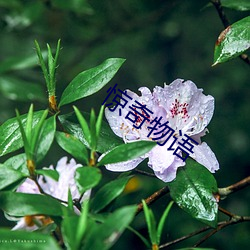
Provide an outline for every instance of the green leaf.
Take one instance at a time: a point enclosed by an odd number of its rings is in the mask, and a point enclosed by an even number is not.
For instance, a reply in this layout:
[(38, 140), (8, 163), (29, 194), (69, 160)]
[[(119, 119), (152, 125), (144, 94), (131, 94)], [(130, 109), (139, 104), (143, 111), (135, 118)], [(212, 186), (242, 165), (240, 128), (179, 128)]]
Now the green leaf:
[(64, 241), (67, 248), (68, 249), (76, 250), (80, 249), (80, 247), (82, 240), (87, 228), (88, 208), (88, 201), (84, 201), (81, 215), (79, 216), (73, 216), (65, 217), (62, 223), (62, 232)]
[(89, 162), (88, 157), (88, 153), (86, 148), (84, 144), (75, 137), (67, 133), (61, 132), (56, 132), (56, 139), (61, 148), (63, 149), (70, 154), (76, 159), (83, 164), (89, 165), (88, 164)]
[(248, 0), (236, 0), (238, 1), (232, 0), (221, 0), (221, 3), (223, 7), (225, 7), (233, 9), (240, 11), (246, 11), (250, 10), (250, 1)]
[(98, 166), (114, 163), (126, 161), (134, 159), (143, 155), (150, 151), (156, 144), (156, 142), (148, 141), (136, 141), (129, 143), (120, 145), (116, 147), (110, 151), (102, 158), (98, 164)]
[(44, 121), (44, 122), (41, 133), (39, 139), (37, 151), (37, 161), (39, 162), (45, 157), (51, 146), (53, 142), (55, 136), (56, 126), (56, 117), (54, 116)]
[(168, 216), (170, 210), (173, 204), (173, 201), (171, 201), (168, 205), (163, 214), (158, 225), (157, 232), (157, 244), (160, 244), (160, 240), (161, 238), (162, 232), (166, 219)]
[(134, 217), (137, 207), (135, 206), (127, 206), (116, 210), (114, 213), (110, 214), (103, 224), (97, 226), (92, 229), (89, 234), (86, 240), (86, 243), (83, 248), (84, 250), (95, 249), (100, 249), (105, 250), (110, 248), (117, 240), (123, 232), (128, 225), (130, 224)]
[(214, 53), (214, 62), (213, 66), (219, 63), (225, 62), (240, 55), (250, 47), (250, 16), (246, 17), (228, 27), (220, 34), (216, 43)]
[(95, 93), (105, 86), (114, 76), (125, 60), (120, 58), (112, 58), (106, 60), (98, 66), (82, 72), (75, 77), (69, 84), (63, 92), (59, 106), (62, 106), (93, 94)]
[(23, 153), (9, 158), (9, 159), (4, 162), (4, 165), (9, 167), (10, 168), (17, 170), (27, 176), (29, 175), (29, 172), (27, 168), (26, 161), (27, 159), (25, 153)]
[(100, 169), (99, 169), (95, 167), (80, 167), (82, 168), (77, 168), (75, 175), (75, 178), (78, 189), (81, 194), (82, 194), (89, 189), (95, 187), (100, 181), (102, 177)]
[(154, 215), (151, 209), (149, 209), (145, 201), (143, 200), (142, 199), (143, 208), (146, 221), (148, 229), (148, 231), (152, 245), (155, 244), (157, 244), (157, 238), (156, 227), (156, 223)]
[(217, 184), (215, 179), (211, 173), (204, 167), (198, 163), (190, 159), (187, 159), (185, 167), (179, 168), (178, 170), (176, 179), (168, 184), (170, 191), (170, 195), (178, 205), (182, 209), (198, 220), (199, 220), (212, 227), (216, 227), (217, 223), (218, 205), (213, 195), (213, 194), (218, 192)]
[(106, 184), (101, 188), (98, 191), (94, 197), (91, 204), (92, 209), (94, 212), (98, 212), (100, 211), (108, 205), (116, 198), (122, 193), (128, 181), (132, 176), (126, 176), (128, 177), (119, 178)]
[(26, 101), (24, 102), (31, 101), (38, 101), (42, 102), (46, 100), (43, 89), (40, 85), (33, 83), (14, 78), (14, 77), (1, 76), (0, 79), (0, 93), (7, 98), (11, 100), (20, 101)]
[(48, 196), (36, 194), (31, 194), (11, 192), (1, 192), (0, 195), (0, 208), (7, 213), (12, 216), (38, 215), (41, 214), (53, 216), (62, 216), (63, 214), (63, 210), (67, 208), (66, 207), (56, 200)]
[(77, 250), (77, 244), (76, 239), (77, 227), (79, 220), (78, 216), (72, 216), (68, 217), (65, 217), (62, 223), (62, 233), (65, 245), (66, 245), (67, 249), (72, 250)]
[(55, 170), (49, 169), (40, 169), (36, 170), (36, 172), (37, 174), (49, 177), (54, 180), (57, 181), (58, 181), (59, 177), (59, 173)]
[(87, 142), (90, 147), (91, 144), (91, 135), (90, 130), (88, 124), (86, 120), (79, 110), (78, 109), (77, 107), (73, 106), (74, 109), (78, 120), (81, 126), (82, 131)]
[(83, 204), (82, 211), (82, 212), (79, 219), (77, 226), (76, 239), (77, 244), (77, 248), (78, 250), (80, 245), (82, 240), (84, 235), (85, 235), (88, 223), (87, 224), (88, 220), (89, 205), (89, 201), (87, 200), (85, 200)]
[(9, 167), (5, 165), (0, 164), (0, 190), (1, 190), (10, 185), (16, 182), (16, 181), (24, 179), (26, 176), (19, 171), (16, 170)]
[[(19, 125), (16, 117), (8, 120), (0, 126), (0, 156), (2, 156), (6, 154), (14, 151), (22, 147), (23, 143), (21, 135), (19, 128)], [(37, 111), (39, 112), (34, 112), (33, 119), (33, 127), (37, 124), (43, 113), (43, 111)], [(22, 123), (25, 127), (25, 123), (27, 118), (27, 114), (19, 116), (21, 117)]]
[(96, 116), (94, 110), (95, 109), (91, 109), (90, 118), (90, 127), (91, 143), (91, 148), (94, 152), (96, 149), (96, 145), (97, 141), (96, 134)]
[(35, 232), (17, 231), (11, 231), (6, 229), (0, 228), (1, 241), (0, 245), (0, 249), (23, 250), (28, 250), (32, 249), (41, 250), (59, 250), (61, 249), (58, 245), (54, 239), (54, 238), (49, 235), (44, 234)]
[(104, 107), (106, 106), (102, 105), (99, 112), (96, 123), (96, 134), (97, 142), (98, 142), (99, 137), (101, 129), (103, 117), (104, 109)]
[[(108, 124), (104, 121), (102, 121), (102, 125), (101, 128), (98, 142), (96, 150), (101, 153), (102, 153), (106, 152), (117, 146), (123, 144), (123, 143), (122, 139), (115, 135)], [(59, 119), (63, 126), (69, 133), (73, 135), (81, 141), (86, 147), (90, 148), (89, 144), (86, 139), (86, 138), (83, 133), (81, 128), (77, 122), (77, 119), (71, 114), (67, 114), (69, 115), (65, 115), (59, 116)], [(85, 113), (84, 114), (85, 117), (89, 118), (89, 114)]]

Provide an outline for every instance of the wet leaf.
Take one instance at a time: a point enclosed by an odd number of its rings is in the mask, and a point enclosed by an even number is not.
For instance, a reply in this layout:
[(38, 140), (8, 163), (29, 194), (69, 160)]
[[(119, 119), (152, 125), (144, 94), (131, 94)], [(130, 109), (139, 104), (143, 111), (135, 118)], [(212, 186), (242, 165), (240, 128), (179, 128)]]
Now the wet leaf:
[[(97, 145), (97, 152), (103, 153), (108, 151), (117, 146), (123, 144), (123, 143), (122, 139), (115, 135), (106, 121), (102, 121), (102, 125), (100, 129), (100, 133), (99, 138)], [(66, 130), (80, 140), (86, 147), (90, 148), (89, 144), (85, 138), (81, 128), (76, 118), (74, 113), (69, 114), (65, 115), (59, 116), (60, 123), (61, 122)], [(88, 121), (90, 117), (91, 116), (87, 113), (83, 112), (84, 118), (85, 116)]]
[(54, 139), (55, 134), (56, 126), (55, 116), (53, 116), (46, 120), (45, 120), (41, 133), (39, 140), (39, 142), (37, 152), (37, 160), (38, 162), (42, 160), (46, 155), (50, 148)]
[(240, 55), (250, 47), (250, 16), (249, 16), (233, 24), (225, 29), (219, 36), (215, 46), (214, 57), (214, 62), (213, 66), (219, 63), (225, 62)]
[(143, 155), (150, 151), (156, 144), (155, 142), (151, 141), (136, 141), (129, 143), (120, 145), (114, 148), (102, 157), (99, 163), (98, 164), (99, 166), (109, 164), (126, 161), (134, 159)]
[(114, 76), (125, 60), (120, 58), (112, 58), (106, 60), (98, 66), (82, 72), (75, 77), (69, 84), (63, 92), (59, 106), (61, 106), (75, 101), (93, 94), (95, 93), (105, 86)]
[(182, 209), (198, 220), (199, 220), (212, 227), (216, 227), (217, 223), (218, 205), (213, 195), (215, 192), (216, 194), (218, 190), (216, 181), (211, 173), (204, 167), (198, 163), (190, 159), (186, 160), (186, 166), (178, 169), (177, 176), (175, 180), (169, 183), (170, 193), (171, 196), (178, 205)]
[[(8, 120), (0, 126), (0, 156), (2, 156), (6, 154), (14, 151), (22, 147), (23, 143), (20, 131), (18, 122), (16, 117)], [(40, 119), (41, 118), (44, 111), (37, 111), (39, 112), (34, 112), (33, 121), (33, 127), (37, 124)], [(27, 118), (27, 114), (20, 116), (22, 123), (25, 124)]]
[(61, 148), (72, 155), (72, 156), (83, 164), (89, 165), (88, 164), (88, 153), (86, 148), (84, 144), (74, 136), (67, 133), (61, 132), (56, 132), (56, 139)]
[(16, 181), (24, 179), (26, 176), (19, 171), (16, 170), (8, 166), (0, 164), (0, 190), (1, 190), (10, 185), (16, 182)]
[(39, 214), (58, 216), (62, 216), (63, 214), (63, 210), (66, 209), (61, 203), (51, 197), (37, 194), (32, 194), (12, 192), (1, 192), (0, 195), (0, 208), (7, 213), (12, 216), (38, 215)]

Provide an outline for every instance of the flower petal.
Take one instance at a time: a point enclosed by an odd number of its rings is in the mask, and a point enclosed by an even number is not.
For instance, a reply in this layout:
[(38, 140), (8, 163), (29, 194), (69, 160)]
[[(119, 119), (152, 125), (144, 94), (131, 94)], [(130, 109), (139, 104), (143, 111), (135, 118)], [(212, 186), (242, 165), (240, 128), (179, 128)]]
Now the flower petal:
[(200, 145), (198, 145), (193, 148), (194, 154), (190, 155), (191, 157), (199, 163), (204, 166), (212, 173), (219, 169), (219, 164), (214, 153), (213, 152), (207, 144), (207, 143), (204, 142)]
[(17, 230), (30, 231), (34, 231), (38, 229), (38, 226), (34, 225), (33, 226), (29, 226), (26, 224), (25, 217), (22, 217), (17, 223), (11, 230), (13, 231)]
[(170, 145), (167, 143), (166, 145), (162, 146), (155, 146), (149, 153), (149, 159), (148, 166), (152, 168), (154, 170), (155, 174), (157, 177), (165, 182), (169, 182), (175, 179), (176, 177), (177, 168), (185, 165), (185, 162), (177, 156), (173, 155), (173, 151), (169, 151), (167, 150)]
[(40, 194), (40, 192), (35, 182), (32, 180), (28, 178), (17, 188), (17, 190), (15, 191), (22, 193), (38, 194)]
[(105, 165), (106, 169), (111, 170), (109, 171), (119, 172), (128, 171), (134, 169), (138, 165), (146, 158), (145, 156), (141, 156), (141, 157), (131, 160), (123, 162), (116, 163), (112, 164), (109, 164)]
[(154, 97), (160, 99), (159, 103), (166, 109), (167, 113), (167, 119), (171, 127), (175, 130), (181, 130), (189, 135), (189, 136), (194, 135), (203, 131), (210, 121), (212, 117), (214, 110), (214, 99), (212, 96), (203, 94), (203, 89), (198, 89), (195, 84), (191, 81), (185, 81), (181, 79), (177, 79), (168, 86), (167, 85), (163, 88), (157, 86), (154, 90)]

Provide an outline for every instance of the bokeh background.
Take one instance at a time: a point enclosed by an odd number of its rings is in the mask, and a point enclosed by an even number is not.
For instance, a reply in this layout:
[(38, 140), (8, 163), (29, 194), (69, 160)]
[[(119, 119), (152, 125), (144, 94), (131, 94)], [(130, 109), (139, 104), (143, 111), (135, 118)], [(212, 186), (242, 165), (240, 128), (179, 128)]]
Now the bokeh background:
[[(22, 113), (26, 113), (31, 102), (35, 103), (35, 110), (46, 108), (46, 90), (41, 70), (38, 66), (34, 46), (34, 39), (38, 41), (44, 51), (48, 42), (54, 49), (59, 38), (62, 42), (62, 48), (59, 58), (59, 65), (57, 73), (57, 94), (58, 100), (69, 82), (80, 72), (95, 66), (108, 58), (115, 57), (125, 58), (126, 62), (118, 72), (109, 85), (96, 94), (75, 103), (80, 109), (88, 112), (93, 106), (97, 112), (105, 97), (108, 87), (117, 83), (120, 89), (130, 89), (137, 92), (140, 86), (147, 86), (152, 90), (155, 85), (163, 86), (163, 83), (170, 83), (177, 78), (189, 79), (196, 83), (198, 87), (204, 89), (204, 93), (214, 96), (216, 104), (213, 118), (208, 127), (210, 132), (204, 139), (214, 151), (220, 164), (220, 169), (215, 175), (220, 188), (238, 181), (250, 174), (249, 144), (250, 102), (249, 66), (238, 58), (212, 68), (214, 44), (223, 27), (215, 9), (211, 6), (207, 6), (208, 1), (156, 0), (108, 0), (104, 1), (92, 0), (0, 0), (0, 124), (15, 115), (15, 107)], [(203, 246), (229, 250), (249, 248), (250, 223), (243, 223), (223, 230), (206, 242)], [(167, 221), (162, 241), (166, 242), (205, 226), (195, 221), (176, 206), (174, 206)], [(134, 182), (134, 187), (122, 196), (117, 202), (117, 206), (139, 202), (164, 185), (162, 181), (152, 178), (139, 176)], [(250, 215), (249, 190), (246, 189), (232, 195), (221, 202), (221, 206), (238, 215)], [(137, 237), (126, 232), (112, 249), (145, 249)], [(40, 167), (55, 163), (65, 154), (55, 143)], [(157, 201), (152, 207), (158, 219), (169, 201), (167, 196)], [(232, 23), (250, 14), (249, 12), (239, 12), (226, 9), (226, 13)], [(133, 226), (143, 233), (147, 235), (143, 213), (136, 218)], [(34, 93), (16, 95), (16, 88), (28, 89), (31, 83), (35, 89)], [(169, 249), (173, 249), (190, 246), (199, 239), (196, 237)], [(11, 226), (14, 224), (9, 222), (1, 214), (1, 226)], [(106, 180), (117, 177), (117, 173), (110, 173), (104, 170)], [(62, 113), (72, 112), (72, 106), (62, 107)], [(143, 162), (141, 169), (148, 170)], [(1, 158), (2, 162), (10, 156)], [(226, 219), (223, 215), (219, 219)]]

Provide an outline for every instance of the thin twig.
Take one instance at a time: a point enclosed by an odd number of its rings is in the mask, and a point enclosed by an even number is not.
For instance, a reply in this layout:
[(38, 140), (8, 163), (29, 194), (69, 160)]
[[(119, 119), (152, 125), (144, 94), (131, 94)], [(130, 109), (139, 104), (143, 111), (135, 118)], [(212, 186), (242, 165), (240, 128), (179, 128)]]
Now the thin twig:
[(156, 178), (155, 174), (143, 171), (138, 169), (134, 169), (134, 172), (136, 172), (142, 175), (143, 175)]
[[(250, 217), (245, 216), (245, 217), (238, 216), (234, 215), (234, 217), (229, 221), (223, 221), (218, 223), (218, 227), (202, 238), (203, 240), (201, 243), (201, 239), (195, 246), (199, 246), (197, 244), (200, 244), (205, 241), (208, 238), (217, 232), (226, 227), (230, 225), (239, 223), (244, 222), (250, 221)], [(209, 230), (213, 229), (212, 227), (208, 226), (181, 237), (172, 241), (166, 243), (159, 246), (159, 248), (165, 248), (183, 241), (196, 235), (200, 234)], [(206, 239), (205, 238), (206, 236)]]
[(250, 217), (248, 216), (236, 216), (236, 215), (229, 221), (225, 221), (222, 223), (215, 229), (210, 232), (197, 242), (193, 247), (196, 247), (200, 245), (209, 238), (216, 233), (226, 227), (230, 225), (237, 224), (243, 222), (245, 222), (250, 221)]
[[(164, 187), (157, 191), (147, 198), (145, 200), (146, 204), (149, 205), (151, 204), (161, 197), (168, 193), (169, 193), (169, 189), (166, 185), (166, 187)], [(138, 203), (137, 210), (136, 214), (140, 213), (143, 209), (143, 205), (141, 202), (139, 205)]]
[(222, 198), (228, 196), (230, 194), (240, 190), (250, 185), (250, 176), (249, 176), (245, 178), (240, 181), (229, 186), (224, 188), (219, 188), (218, 191), (219, 194)]
[[(230, 23), (224, 11), (220, 0), (211, 0), (211, 2), (215, 7), (221, 20), (225, 29), (226, 28), (231, 25), (230, 24)], [(249, 65), (250, 65), (250, 60), (247, 54), (241, 54), (239, 57), (245, 62)]]
[(219, 212), (220, 211), (231, 218), (235, 216), (235, 215), (230, 212), (227, 210), (221, 207), (218, 207)]
[(176, 244), (187, 239), (199, 234), (211, 229), (211, 227), (209, 226), (202, 228), (187, 235), (181, 237), (172, 241), (166, 243), (159, 246), (159, 248), (163, 248), (168, 247), (172, 245)]

